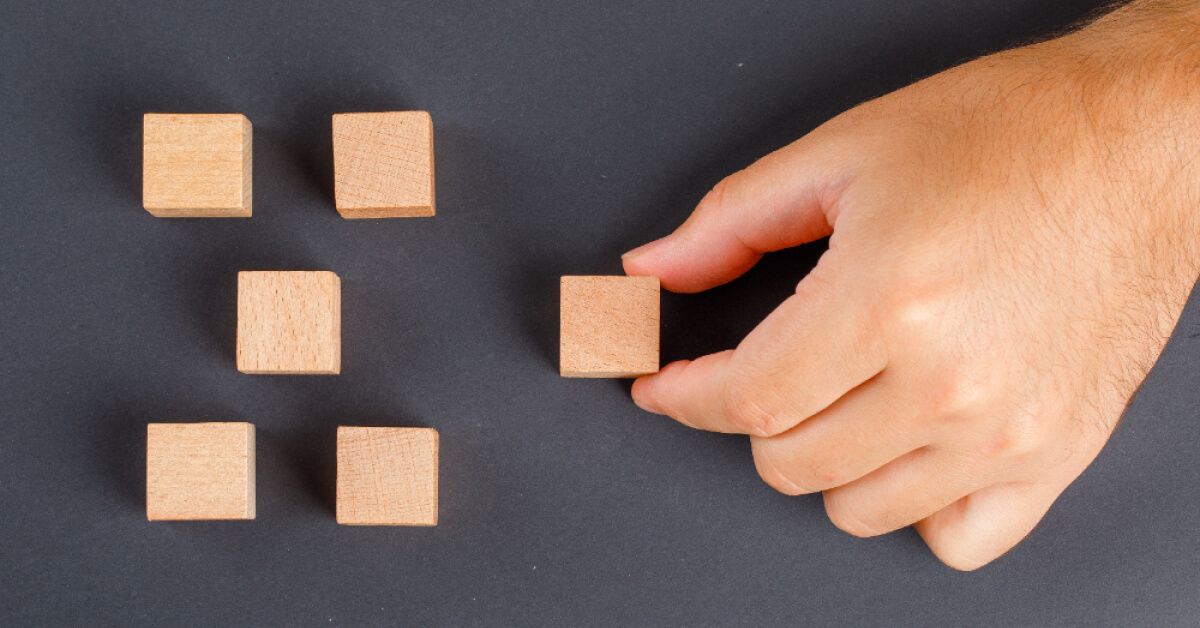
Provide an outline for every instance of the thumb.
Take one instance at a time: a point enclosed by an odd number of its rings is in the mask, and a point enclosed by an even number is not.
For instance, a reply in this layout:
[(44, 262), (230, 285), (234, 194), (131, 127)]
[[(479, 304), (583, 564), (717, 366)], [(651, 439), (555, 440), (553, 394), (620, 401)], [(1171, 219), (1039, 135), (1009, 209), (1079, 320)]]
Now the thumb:
[(817, 140), (814, 133), (770, 154), (750, 166), (722, 180), (702, 200), (688, 219), (670, 235), (628, 252), (622, 257), (626, 274), (658, 276), (665, 288), (678, 292), (699, 292), (730, 281), (746, 272), (766, 253), (817, 240), (832, 233), (836, 201), (849, 178), (846, 156), (833, 142)]

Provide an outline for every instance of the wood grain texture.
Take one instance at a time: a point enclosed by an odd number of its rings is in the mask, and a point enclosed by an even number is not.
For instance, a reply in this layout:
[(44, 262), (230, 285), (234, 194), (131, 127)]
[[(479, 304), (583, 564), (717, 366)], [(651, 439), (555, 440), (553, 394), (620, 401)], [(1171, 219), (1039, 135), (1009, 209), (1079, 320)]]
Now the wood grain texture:
[(659, 364), (660, 285), (656, 277), (596, 276), (565, 276), (561, 278), (560, 309), (560, 374), (565, 377), (617, 378), (638, 376), (658, 372)]
[(158, 217), (251, 217), (252, 211), (252, 125), (243, 114), (148, 114), (143, 115), (143, 205), (148, 212)]
[(147, 459), (146, 510), (148, 521), (254, 519), (256, 515), (255, 434), (254, 425), (247, 423), (210, 423), (176, 424), (152, 423), (147, 426)]
[(339, 374), (341, 358), (341, 298), (339, 277), (330, 271), (244, 271), (238, 273), (238, 313), (236, 358), (238, 371), (251, 374)]
[(425, 111), (353, 113), (334, 114), (333, 119), (335, 206), (342, 216), (349, 219), (405, 217), (430, 217), (435, 215), (433, 126), (430, 115)]
[(438, 520), (438, 432), (427, 428), (364, 427), (339, 426), (337, 433), (336, 521), (342, 525), (435, 526)]

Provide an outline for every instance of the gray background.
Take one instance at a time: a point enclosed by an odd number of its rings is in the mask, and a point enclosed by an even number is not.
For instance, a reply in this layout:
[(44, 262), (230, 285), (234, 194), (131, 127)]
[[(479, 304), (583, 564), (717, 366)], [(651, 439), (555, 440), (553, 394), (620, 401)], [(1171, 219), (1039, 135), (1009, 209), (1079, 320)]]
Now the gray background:
[[(841, 110), (975, 55), (1059, 30), (1090, 11), (1096, 2), (880, 0), (849, 2), (674, 2), (578, 7), (560, 3), (156, 3), (50, 7), (7, 2), (0, 15), (0, 207), (0, 500), (0, 624), (293, 625), (453, 624), (458, 625), (796, 625), (800, 624), (1195, 625), (1200, 614), (1200, 494), (1194, 446), (1200, 441), (1200, 305), (1195, 298), (1170, 346), (1107, 449), (1018, 550), (984, 570), (964, 575), (940, 566), (910, 530), (866, 541), (843, 536), (825, 520), (819, 497), (786, 498), (759, 483), (744, 439), (695, 433), (632, 406), (626, 382), (565, 380), (556, 376), (558, 275), (620, 272), (618, 254), (675, 226), (716, 179), (802, 134)], [(155, 220), (140, 208), (140, 119), (144, 111), (244, 112), (255, 124), (255, 217), (250, 220)], [(236, 270), (266, 268), (331, 269), (344, 279), (344, 364), (339, 378), (257, 377), (237, 374), (233, 361)], [(144, 428), (148, 421), (246, 420), (259, 426), (257, 522), (149, 525), (144, 520)], [(330, 115), (336, 111), (427, 108), (436, 120), (438, 216), (433, 219), (343, 222), (331, 206)], [(333, 523), (334, 431), (338, 423), (434, 426), (442, 435), (441, 522), (436, 529), (346, 528)], [(821, 252), (815, 246), (772, 256), (746, 278), (706, 295), (664, 298), (664, 358), (671, 359), (731, 346), (785, 295)]]

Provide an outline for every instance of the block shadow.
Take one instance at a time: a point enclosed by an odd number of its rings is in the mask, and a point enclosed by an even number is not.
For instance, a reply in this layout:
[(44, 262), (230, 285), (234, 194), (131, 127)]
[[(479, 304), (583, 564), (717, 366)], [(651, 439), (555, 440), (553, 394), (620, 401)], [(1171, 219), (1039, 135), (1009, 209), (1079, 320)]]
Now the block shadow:
[[(337, 73), (318, 77), (306, 77), (305, 81), (288, 86), (292, 106), (286, 110), (286, 119), (280, 124), (264, 123), (261, 136), (268, 145), (278, 145), (302, 174), (308, 196), (320, 206), (334, 212), (334, 193), (332, 131), (332, 115), (338, 113), (422, 109), (405, 96), (405, 89), (394, 76), (384, 75), (364, 77), (360, 74)], [(438, 137), (435, 111), (435, 143)]]
[[(96, 82), (83, 87), (89, 93), (80, 101), (88, 104), (82, 113), (89, 122), (79, 126), (82, 138), (91, 151), (90, 159), (94, 163), (103, 164), (122, 194), (122, 200), (140, 207), (142, 202), (142, 115), (150, 112), (217, 113), (238, 112), (243, 111), (220, 91), (202, 86), (188, 89), (169, 72), (157, 71), (156, 75), (147, 77), (146, 72), (156, 72), (153, 68), (142, 71), (138, 83), (129, 82), (124, 71), (108, 71), (99, 67), (94, 74)], [(155, 89), (146, 89), (145, 83), (154, 83)], [(113, 204), (123, 210), (123, 204)]]
[[(149, 423), (221, 421), (246, 421), (244, 417), (219, 403), (197, 403), (166, 396), (144, 395), (114, 399), (107, 397), (95, 404), (100, 410), (90, 421), (98, 426), (92, 462), (103, 482), (127, 507), (144, 511), (146, 483), (146, 430)], [(112, 390), (122, 390), (134, 387), (117, 385)]]
[[(326, 270), (313, 254), (297, 240), (286, 237), (289, 231), (281, 229), (267, 230), (244, 222), (236, 225), (203, 224), (197, 228), (220, 230), (222, 242), (228, 245), (214, 251), (198, 241), (188, 260), (175, 265), (178, 283), (187, 287), (187, 298), (181, 301), (180, 314), (190, 319), (191, 326), (199, 332), (203, 341), (223, 363), (234, 365), (236, 358), (237, 297), (237, 275), (240, 270)], [(267, 236), (271, 242), (271, 246), (261, 246)]]
[[(263, 450), (282, 462), (307, 499), (306, 505), (331, 518), (336, 512), (336, 433), (338, 425), (369, 426), (432, 427), (426, 421), (412, 418), (417, 415), (403, 407), (393, 395), (373, 395), (364, 400), (359, 387), (350, 388), (339, 384), (335, 378), (318, 378), (299, 376), (270, 377), (287, 391), (287, 396), (297, 400), (296, 408), (302, 408), (303, 419), (288, 422), (286, 429), (267, 429)], [(394, 384), (383, 374), (367, 375), (357, 382), (372, 388), (384, 387), (393, 388)]]
[(524, 316), (521, 320), (523, 332), (547, 367), (558, 373), (559, 364), (559, 338), (560, 319), (559, 306), (560, 274), (553, 271), (553, 266), (545, 261), (535, 260), (523, 260), (516, 274), (513, 289), (513, 293), (524, 307)]

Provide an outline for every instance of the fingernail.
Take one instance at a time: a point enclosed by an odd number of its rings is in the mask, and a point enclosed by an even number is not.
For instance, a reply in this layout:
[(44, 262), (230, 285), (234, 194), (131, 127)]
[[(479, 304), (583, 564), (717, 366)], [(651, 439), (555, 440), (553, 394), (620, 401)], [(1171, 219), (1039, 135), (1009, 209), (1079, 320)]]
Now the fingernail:
[(621, 259), (626, 261), (643, 255), (651, 249), (655, 247), (666, 238), (660, 238), (633, 249), (621, 255)]
[(636, 406), (637, 406), (644, 411), (656, 414), (661, 414), (658, 410), (648, 403), (636, 396), (633, 396), (632, 399)]
[(645, 399), (645, 395), (637, 394), (637, 388), (646, 385), (639, 380), (634, 382), (634, 389), (630, 391), (632, 399), (635, 404), (644, 411), (656, 414), (662, 414), (661, 410)]

